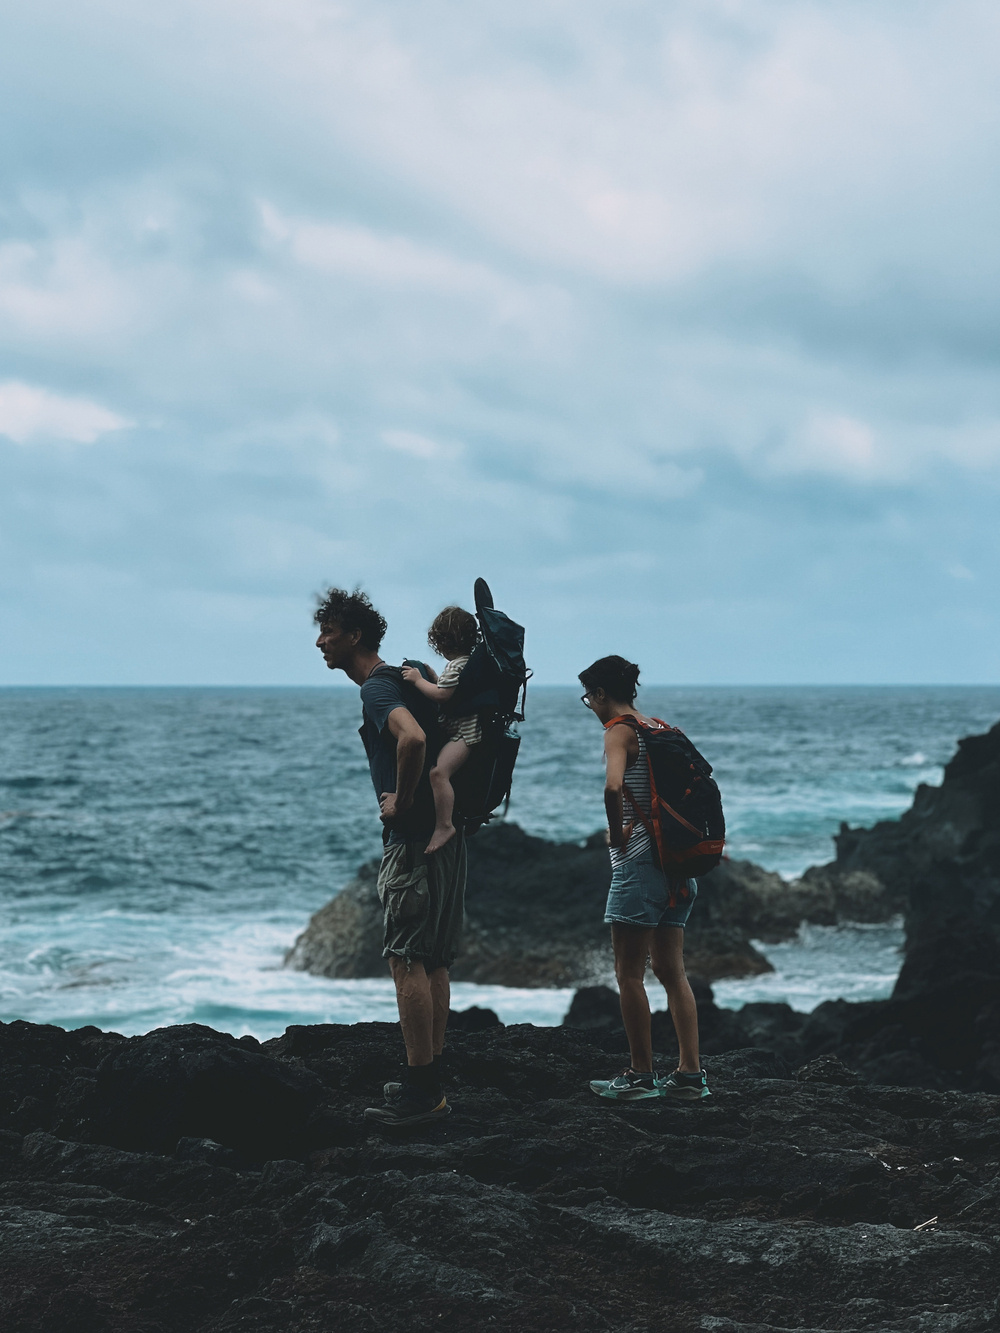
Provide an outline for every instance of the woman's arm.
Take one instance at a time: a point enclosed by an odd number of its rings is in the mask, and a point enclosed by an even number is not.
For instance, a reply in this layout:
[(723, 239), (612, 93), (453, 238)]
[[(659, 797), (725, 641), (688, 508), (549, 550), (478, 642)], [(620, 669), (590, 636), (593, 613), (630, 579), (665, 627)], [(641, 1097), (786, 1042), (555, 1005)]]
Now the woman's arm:
[(629, 741), (632, 735), (631, 730), (622, 724), (608, 729), (605, 733), (606, 780), (604, 797), (608, 826), (609, 846), (619, 849), (623, 844), (623, 800), (622, 789), (629, 756)]

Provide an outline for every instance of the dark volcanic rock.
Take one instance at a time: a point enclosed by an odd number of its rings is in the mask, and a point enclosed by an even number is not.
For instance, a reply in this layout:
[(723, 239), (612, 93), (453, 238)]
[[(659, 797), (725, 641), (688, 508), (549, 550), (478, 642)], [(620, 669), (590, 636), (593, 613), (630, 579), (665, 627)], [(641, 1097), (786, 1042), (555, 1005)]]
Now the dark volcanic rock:
[(292, 1064), (279, 1064), (261, 1053), (246, 1049), (233, 1037), (193, 1024), (161, 1029), (123, 1043), (100, 1063), (90, 1100), (94, 1110), (94, 1137), (127, 1149), (172, 1150), (180, 1139), (213, 1142), (257, 1158), (295, 1150), (300, 1144), (303, 1126), (323, 1090), (313, 1073)]
[(882, 1005), (844, 1008), (838, 1032), (831, 1033), (828, 1047), (868, 1076), (905, 1083), (1000, 1090), (1000, 727), (998, 723), (986, 734), (962, 739), (939, 788), (919, 787), (911, 808), (897, 821), (879, 823), (869, 830), (842, 828), (837, 840), (838, 858), (831, 869), (841, 874), (867, 873), (876, 876), (891, 893), (906, 896), (906, 946), (903, 966), (891, 999)]
[[(768, 1077), (787, 1077), (789, 1073), (788, 1057), (799, 1055), (801, 1048), (797, 1038), (807, 1016), (796, 1013), (789, 1029), (795, 1034), (793, 1040), (783, 1043), (775, 1039), (774, 1022), (768, 1023), (761, 1034), (753, 1023), (744, 1022), (744, 1011), (724, 1010), (715, 1004), (711, 986), (700, 978), (692, 977), (691, 983), (698, 1010), (700, 1044), (703, 1055), (715, 1055), (725, 1052), (738, 1052), (745, 1063), (749, 1058), (758, 1070), (768, 1068)], [(623, 1044), (622, 1025), (618, 994), (604, 986), (578, 989), (563, 1022), (564, 1026), (610, 1035), (612, 1043)], [(672, 1021), (666, 1010), (653, 1012), (651, 1025), (654, 1044), (671, 1059), (677, 1055), (677, 1043)], [(794, 1014), (787, 1006), (768, 1005), (768, 1009), (782, 1009)], [(749, 1049), (759, 1045), (762, 1049), (752, 1051), (752, 1059)]]
[[(397, 1027), (376, 1025), (297, 1027), (252, 1053), (257, 1086), (318, 1089), (317, 1101), (274, 1158), (249, 1160), (205, 1134), (185, 1137), (170, 1156), (105, 1143), (113, 1088), (96, 1076), (103, 1058), (128, 1051), (133, 1070), (176, 1066), (177, 1052), (163, 1056), (163, 1033), (133, 1039), (0, 1024), (4, 1089), (15, 1086), (0, 1120), (0, 1326), (15, 1333), (376, 1333), (386, 1328), (547, 1333), (585, 1326), (611, 1333), (829, 1333), (983, 1333), (997, 1326), (1000, 1099), (982, 1095), (794, 1079), (771, 1052), (744, 1047), (708, 1059), (713, 1099), (693, 1106), (661, 1100), (622, 1106), (592, 1097), (586, 1080), (621, 1067), (621, 1033), (511, 1026), (453, 1035), (446, 1052), (452, 1116), (419, 1132), (378, 1135), (361, 1118), (403, 1055)], [(199, 1029), (177, 1043), (209, 1061), (240, 1046)], [(253, 1142), (259, 1106), (230, 1107), (230, 1139)], [(53, 1127), (68, 1105), (80, 1113), (74, 1134)]]
[(609, 987), (601, 985), (581, 988), (576, 991), (563, 1021), (564, 1025), (583, 1029), (616, 1030), (621, 1028), (621, 1014), (618, 994)]
[(872, 872), (891, 889), (906, 896), (907, 948), (894, 998), (903, 1000), (930, 992), (945, 978), (967, 975), (1000, 976), (1000, 722), (987, 733), (962, 739), (955, 757), (946, 766), (941, 787), (919, 786), (912, 807), (897, 821), (882, 822), (867, 830), (842, 827), (837, 839), (837, 870)]
[(450, 1032), (476, 1032), (500, 1025), (500, 1019), (493, 1010), (477, 1006), (472, 1006), (462, 1011), (449, 1011), (448, 1027)]
[[(564, 986), (606, 976), (609, 969), (607, 930), (602, 921), (609, 875), (606, 849), (572, 844), (555, 844), (527, 835), (514, 824), (490, 825), (468, 841), (469, 871), (466, 904), (466, 929), (462, 951), (452, 970), (453, 980), (531, 986)], [(387, 968), (382, 955), (382, 913), (375, 887), (379, 862), (366, 863), (338, 895), (315, 914), (286, 957), (288, 966), (331, 977), (384, 976)]]
[(855, 1086), (861, 1082), (860, 1076), (845, 1065), (835, 1055), (825, 1055), (811, 1061), (796, 1071), (795, 1075), (796, 1081), (810, 1083), (825, 1083), (843, 1086)]
[[(470, 840), (466, 932), (463, 950), (451, 972), (454, 980), (525, 986), (572, 986), (602, 983), (612, 971), (608, 931), (603, 921), (610, 871), (604, 839), (596, 835), (583, 844), (554, 844), (527, 834), (514, 824), (490, 825)], [(744, 861), (726, 861), (699, 882), (699, 896), (687, 932), (686, 951), (689, 971), (708, 980), (771, 971), (770, 964), (751, 942), (754, 938), (772, 941), (791, 938), (804, 920), (827, 924), (857, 916), (861, 920), (886, 919), (899, 907), (872, 876), (860, 872), (847, 876), (857, 891), (853, 895), (841, 892), (831, 871), (789, 886), (779, 876)], [(314, 915), (287, 955), (287, 966), (331, 977), (348, 978), (385, 975), (382, 955), (382, 914), (375, 889), (378, 861), (362, 865), (354, 880)]]

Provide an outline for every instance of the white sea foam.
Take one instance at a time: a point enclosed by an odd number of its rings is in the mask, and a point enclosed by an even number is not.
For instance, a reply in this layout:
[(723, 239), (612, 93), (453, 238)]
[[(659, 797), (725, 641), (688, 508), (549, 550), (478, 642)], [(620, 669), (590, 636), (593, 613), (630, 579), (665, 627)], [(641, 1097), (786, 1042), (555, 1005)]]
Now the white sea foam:
[[(18, 950), (16, 938), (5, 942), (0, 980), (0, 1007), (7, 1017), (30, 1011), (33, 1020), (71, 1028), (91, 1024), (130, 1035), (177, 1023), (201, 1023), (239, 1035), (249, 1033), (263, 1040), (280, 1034), (290, 1024), (396, 1021), (394, 990), (388, 977), (356, 980), (331, 980), (285, 969), (281, 963), (295, 933), (287, 921), (255, 921), (238, 926), (211, 917), (174, 920), (169, 935), (152, 935), (150, 914), (116, 912), (85, 919), (68, 915), (50, 925), (56, 937), (33, 948)], [(870, 999), (888, 996), (898, 970), (901, 924), (881, 926), (804, 927), (795, 942), (761, 947), (775, 966), (775, 973), (740, 981), (721, 981), (714, 987), (718, 1004), (735, 1009), (752, 1000), (782, 1000), (805, 1012), (830, 998)], [(452, 1005), (459, 1010), (475, 1006), (493, 1009), (504, 1023), (560, 1024), (572, 999), (573, 989), (540, 989), (454, 983)], [(652, 1008), (663, 1009), (666, 1002), (661, 986), (647, 982)]]
[(715, 983), (714, 992), (720, 1006), (736, 1009), (755, 1001), (783, 1001), (801, 1012), (809, 1012), (828, 999), (870, 1000), (887, 998), (892, 990), (902, 961), (903, 927), (901, 918), (887, 923), (827, 927), (804, 924), (795, 940), (771, 946), (756, 942), (776, 971), (740, 980), (726, 980)]
[[(334, 982), (282, 969), (282, 954), (309, 918), (380, 847), (377, 813), (357, 732), (358, 696), (350, 690), (0, 690), (0, 1018), (108, 1027), (133, 1034), (166, 1023), (195, 1021), (267, 1038), (290, 1024), (396, 1017), (389, 979)], [(959, 736), (986, 728), (1000, 712), (1000, 690), (661, 690), (649, 686), (644, 695), (648, 710), (681, 724), (716, 766), (731, 832), (730, 849), (788, 877), (830, 858), (839, 821), (863, 825), (898, 815), (909, 805), (916, 782), (937, 779)], [(541, 836), (579, 841), (602, 823), (600, 736), (573, 689), (534, 690), (514, 787), (511, 818)], [(718, 1002), (735, 1007), (750, 1000), (783, 999), (803, 1011), (839, 994), (860, 1000), (888, 994), (898, 967), (898, 929), (881, 927), (807, 932), (794, 942), (766, 949), (776, 973), (716, 985)], [(571, 992), (456, 985), (454, 1007), (490, 1006), (506, 1021), (560, 1022)], [(662, 991), (651, 986), (653, 1004), (662, 1005)]]

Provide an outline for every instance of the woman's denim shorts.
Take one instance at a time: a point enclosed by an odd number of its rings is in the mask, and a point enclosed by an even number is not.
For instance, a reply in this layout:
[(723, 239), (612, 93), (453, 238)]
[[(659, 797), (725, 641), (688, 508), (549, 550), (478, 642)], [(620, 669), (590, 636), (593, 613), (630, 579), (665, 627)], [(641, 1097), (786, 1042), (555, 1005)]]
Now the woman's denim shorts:
[[(652, 847), (633, 859), (627, 859), (614, 868), (606, 908), (605, 923), (617, 922), (649, 928), (661, 926), (685, 927), (697, 894), (697, 882), (693, 879), (675, 882), (675, 906), (669, 906), (670, 887), (663, 873), (654, 863)], [(688, 890), (687, 896), (681, 896), (685, 882)]]

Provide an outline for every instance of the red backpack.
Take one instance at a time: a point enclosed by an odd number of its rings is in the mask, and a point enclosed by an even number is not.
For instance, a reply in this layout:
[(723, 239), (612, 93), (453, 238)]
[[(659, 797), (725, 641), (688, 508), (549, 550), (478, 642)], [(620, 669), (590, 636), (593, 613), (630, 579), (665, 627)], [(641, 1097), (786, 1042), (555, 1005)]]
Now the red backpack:
[(612, 719), (605, 726), (627, 725), (645, 740), (651, 795), (651, 819), (638, 805), (627, 786), (623, 784), (623, 794), (652, 839), (661, 868), (671, 877), (682, 878), (703, 876), (718, 865), (722, 858), (725, 835), (725, 825), (719, 788), (712, 777), (712, 768), (682, 731), (656, 718), (653, 728), (629, 713)]

